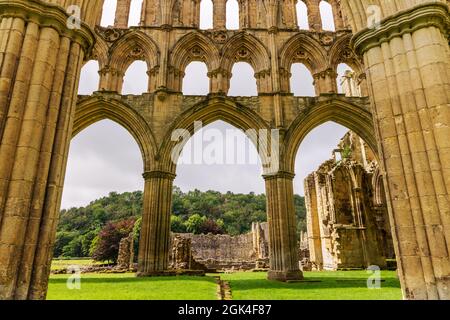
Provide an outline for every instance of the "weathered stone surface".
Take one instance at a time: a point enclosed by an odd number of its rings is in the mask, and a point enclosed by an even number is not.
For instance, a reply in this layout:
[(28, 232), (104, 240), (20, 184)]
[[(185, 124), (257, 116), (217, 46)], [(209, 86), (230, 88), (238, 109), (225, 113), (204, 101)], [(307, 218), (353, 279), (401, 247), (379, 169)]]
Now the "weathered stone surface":
[(312, 266), (319, 270), (323, 269), (328, 270), (366, 268), (373, 264), (386, 269), (386, 258), (393, 259), (394, 255), (384, 191), (381, 187), (383, 178), (380, 174), (379, 167), (374, 154), (356, 133), (348, 132), (333, 153), (334, 158), (321, 165), (317, 171), (308, 176), (305, 180), (305, 190), (307, 209), (309, 247), (313, 248), (310, 258)]
[(229, 269), (242, 270), (258, 269), (267, 268), (269, 259), (268, 250), (268, 227), (267, 223), (253, 223), (251, 232), (246, 234), (237, 236), (208, 234), (204, 235), (184, 234), (173, 234), (172, 239), (172, 243), (171, 268), (178, 269), (192, 268), (190, 266), (193, 261), (214, 270), (227, 270)]
[[(225, 0), (214, 1), (214, 29), (199, 31), (200, 1), (181, 1), (143, 0), (140, 27), (126, 28), (130, 0), (119, 0), (114, 27), (99, 28), (103, 1), (67, 0), (0, 0), (0, 244), (0, 299), (41, 299), (45, 297), (70, 140), (71, 136), (99, 120), (109, 118), (124, 126), (136, 139), (143, 153), (145, 176), (143, 224), (144, 235), (140, 240), (138, 275), (165, 273), (169, 259), (171, 192), (176, 166), (170, 159), (176, 143), (169, 140), (174, 129), (191, 129), (194, 121), (210, 122), (221, 119), (241, 129), (281, 129), (281, 156), (277, 167), (264, 166), (269, 224), (270, 278), (280, 280), (301, 279), (297, 258), (292, 180), (298, 146), (310, 130), (326, 121), (335, 121), (344, 125), (364, 139), (378, 154), (404, 297), (410, 299), (450, 299), (450, 207), (449, 202), (450, 178), (450, 107), (450, 51), (448, 45), (449, 9), (447, 0), (415, 0), (385, 1), (331, 0), (337, 32), (322, 31), (318, 0), (307, 0), (310, 31), (296, 28), (295, 1), (240, 1), (240, 30), (226, 30)], [(232, 68), (236, 61), (246, 61), (254, 68), (259, 96), (250, 98), (227, 98)], [(183, 97), (180, 92), (186, 66), (193, 61), (203, 61), (207, 64), (211, 95), (207, 97)], [(149, 74), (148, 93), (136, 98), (124, 98), (120, 94), (126, 69), (135, 60), (146, 60)], [(75, 113), (77, 85), (83, 61), (96, 58), (100, 65), (100, 93), (79, 99)], [(304, 63), (313, 75), (317, 97), (307, 99), (292, 97), (290, 83), (292, 63)], [(361, 95), (371, 95), (369, 99), (337, 96), (336, 67), (341, 62), (348, 63), (356, 72)], [(329, 242), (336, 231), (348, 238), (362, 230), (345, 228), (329, 230), (313, 220), (311, 227), (323, 230)], [(69, 26), (71, 10), (77, 5), (84, 23), (78, 27)], [(344, 211), (335, 218), (347, 227), (352, 217)], [(320, 251), (319, 238), (315, 238), (310, 248), (316, 254)], [(345, 175), (345, 164), (332, 172), (336, 177)], [(139, 104), (126, 104), (130, 100), (138, 100)], [(318, 176), (317, 184), (327, 184)]]

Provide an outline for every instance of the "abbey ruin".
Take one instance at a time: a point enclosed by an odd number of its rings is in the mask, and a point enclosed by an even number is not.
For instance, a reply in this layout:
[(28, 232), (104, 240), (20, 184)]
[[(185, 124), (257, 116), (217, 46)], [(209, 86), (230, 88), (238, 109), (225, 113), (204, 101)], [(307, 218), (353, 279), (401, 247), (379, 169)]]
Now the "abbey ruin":
[[(450, 178), (450, 91), (449, 8), (447, 0), (328, 0), (333, 8), (336, 31), (323, 31), (317, 0), (307, 0), (309, 30), (299, 29), (295, 10), (296, 0), (239, 0), (239, 30), (226, 30), (226, 0), (214, 0), (214, 20), (212, 29), (200, 30), (200, 0), (143, 0), (140, 26), (128, 28), (127, 22), (131, 0), (118, 0), (114, 26), (100, 27), (104, 0), (0, 0), (0, 299), (45, 299), (70, 141), (78, 132), (103, 119), (113, 120), (128, 130), (139, 144), (143, 156), (144, 202), (142, 233), (139, 244), (138, 277), (164, 273), (169, 268), (171, 191), (177, 168), (172, 155), (179, 142), (171, 138), (177, 128), (193, 133), (195, 120), (208, 124), (220, 119), (246, 132), (279, 130), (279, 150), (271, 150), (262, 161), (266, 188), (269, 244), (269, 279), (283, 281), (303, 278), (299, 267), (293, 199), (294, 162), (298, 147), (308, 132), (327, 121), (333, 121), (346, 127), (364, 140), (379, 165), (376, 173), (361, 167), (349, 168), (345, 162), (331, 169), (334, 176), (352, 175), (351, 184), (336, 184), (335, 205), (339, 205), (340, 193), (347, 189), (362, 207), (370, 201), (361, 197), (360, 189), (374, 177), (376, 198), (370, 211), (377, 217), (381, 215), (376, 206), (381, 203), (386, 206), (404, 299), (450, 299), (450, 211), (449, 200)], [(257, 82), (258, 95), (253, 97), (228, 97), (232, 66), (241, 60), (250, 64)], [(208, 96), (183, 96), (181, 86), (186, 66), (193, 61), (203, 61), (208, 69), (210, 92)], [(318, 212), (329, 214), (329, 232), (351, 237), (363, 235), (358, 229), (374, 218), (363, 220), (358, 206), (340, 216), (318, 205)], [(149, 82), (147, 92), (139, 96), (122, 95), (123, 76), (129, 65), (136, 60), (146, 61)], [(290, 86), (291, 65), (302, 62), (314, 77), (315, 97), (295, 97)], [(77, 96), (81, 68), (88, 60), (97, 60), (100, 66), (99, 90), (90, 96)], [(355, 71), (360, 98), (337, 94), (337, 64), (344, 62)], [(315, 192), (329, 193), (329, 172), (314, 175)], [(330, 239), (326, 233), (316, 234), (312, 240), (318, 249)], [(339, 261), (322, 253), (322, 258), (314, 261), (325, 266)], [(368, 250), (364, 263), (372, 261), (369, 245), (361, 238), (358, 243)], [(250, 134), (249, 139), (258, 144), (258, 137)]]

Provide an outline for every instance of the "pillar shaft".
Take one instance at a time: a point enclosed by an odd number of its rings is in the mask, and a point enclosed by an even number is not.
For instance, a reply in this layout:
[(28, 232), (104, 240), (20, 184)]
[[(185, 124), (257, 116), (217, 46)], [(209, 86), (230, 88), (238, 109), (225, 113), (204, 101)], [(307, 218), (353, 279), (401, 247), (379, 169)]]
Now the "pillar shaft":
[(172, 202), (172, 192), (173, 182), (175, 175), (167, 172), (155, 171), (144, 173), (145, 182), (142, 226), (139, 246), (138, 269), (138, 276), (145, 276), (160, 273), (167, 270), (169, 261), (170, 223), (171, 208)]
[(450, 126), (450, 56), (447, 34), (449, 19), (448, 6), (437, 3), (415, 7), (390, 18), (390, 24), (382, 25), (375, 29), (366, 29), (356, 34), (353, 43), (358, 53), (363, 55), (367, 73), (382, 161), (382, 167), (386, 174), (385, 188), (390, 203), (389, 210), (404, 297), (408, 299), (450, 299), (450, 262), (449, 258), (450, 238), (450, 209), (449, 205), (450, 175)]
[(320, 0), (306, 0), (305, 3), (307, 7), (308, 15), (308, 19), (310, 30), (317, 31), (321, 31), (322, 29), (322, 22), (320, 12), (319, 4)]
[(225, 29), (226, 27), (226, 4), (227, 0), (213, 0), (213, 28), (216, 29)]
[(53, 197), (52, 189), (63, 185), (60, 177), (62, 165), (56, 166), (60, 159), (67, 159), (68, 139), (60, 139), (70, 132), (75, 103), (78, 80), (85, 52), (93, 43), (93, 35), (84, 24), (81, 31), (69, 30), (66, 25), (67, 17), (63, 9), (41, 3), (16, 0), (7, 4), (1, 3), (0, 32), (2, 39), (8, 39), (0, 49), (0, 55), (9, 63), (0, 65), (1, 84), (0, 95), (2, 102), (0, 118), (1, 127), (0, 142), (0, 299), (25, 299), (35, 297), (32, 292), (33, 283), (43, 283), (36, 295), (40, 298), (45, 298), (48, 274), (38, 271), (49, 265), (53, 250), (54, 231), (49, 226), (57, 219), (60, 197)]
[(306, 211), (307, 215), (306, 219), (307, 223), (307, 228), (308, 240), (310, 255), (310, 261), (312, 262), (316, 269), (321, 270), (323, 266), (322, 246), (320, 230), (320, 225), (318, 207), (318, 201), (314, 174), (307, 177), (304, 182), (305, 198)]
[(117, 3), (115, 15), (114, 27), (119, 28), (127, 28), (128, 26), (130, 12), (131, 0), (117, 0)]
[(270, 269), (268, 276), (269, 280), (277, 280), (281, 281), (302, 279), (302, 273), (299, 269), (296, 230), (297, 226), (294, 207), (293, 180), (294, 175), (286, 172), (279, 172), (279, 173), (265, 176), (267, 203), (267, 209), (269, 228)]

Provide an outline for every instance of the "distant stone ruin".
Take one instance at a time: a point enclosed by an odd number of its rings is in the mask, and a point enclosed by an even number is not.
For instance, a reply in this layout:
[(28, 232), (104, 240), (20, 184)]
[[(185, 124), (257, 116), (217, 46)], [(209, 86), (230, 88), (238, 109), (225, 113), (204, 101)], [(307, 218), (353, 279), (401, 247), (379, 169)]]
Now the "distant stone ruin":
[(268, 228), (267, 223), (252, 223), (252, 231), (246, 234), (237, 236), (205, 234), (200, 235), (188, 234), (172, 234), (171, 241), (171, 246), (170, 265), (172, 268), (185, 269), (192, 269), (205, 267), (210, 270), (214, 270), (223, 271), (232, 269), (235, 270), (242, 270), (261, 269), (268, 268), (269, 257), (268, 248)]
[(346, 134), (333, 154), (333, 158), (327, 161), (305, 179), (305, 200), (307, 211), (307, 223), (310, 258), (314, 270), (329, 270), (363, 268), (373, 264), (386, 269), (386, 258), (395, 258), (387, 210), (382, 176), (375, 155), (359, 136), (350, 131)]

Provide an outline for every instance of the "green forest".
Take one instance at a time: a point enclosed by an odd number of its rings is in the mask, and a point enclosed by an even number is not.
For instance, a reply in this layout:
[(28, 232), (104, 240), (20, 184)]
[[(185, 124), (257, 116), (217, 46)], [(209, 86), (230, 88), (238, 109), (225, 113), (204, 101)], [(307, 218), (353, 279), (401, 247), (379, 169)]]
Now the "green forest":
[[(60, 214), (60, 220), (57, 231), (54, 253), (54, 257), (92, 257), (96, 260), (115, 260), (118, 250), (118, 241), (134, 230), (136, 241), (139, 237), (143, 202), (143, 193), (140, 191), (121, 193), (112, 192), (107, 196), (94, 201), (84, 207), (62, 210)], [(198, 190), (183, 192), (178, 188), (174, 186), (171, 221), (171, 231), (179, 233), (189, 232), (196, 234), (208, 233), (236, 235), (250, 232), (252, 222), (266, 222), (266, 195), (248, 194), (235, 194), (231, 192), (223, 193), (212, 191), (202, 192)], [(304, 198), (295, 194), (295, 208), (298, 226), (298, 232), (306, 230)]]

